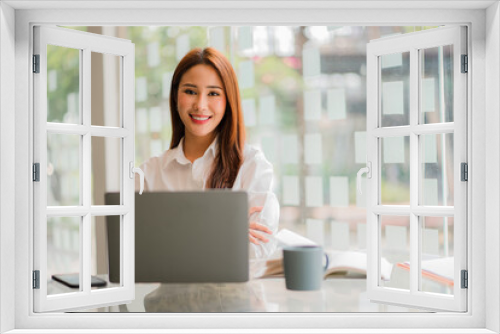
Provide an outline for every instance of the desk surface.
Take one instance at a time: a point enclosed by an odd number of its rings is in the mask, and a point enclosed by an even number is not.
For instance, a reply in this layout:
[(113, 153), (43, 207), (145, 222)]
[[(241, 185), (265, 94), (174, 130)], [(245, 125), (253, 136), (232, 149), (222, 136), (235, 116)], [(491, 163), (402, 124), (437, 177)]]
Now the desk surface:
[[(318, 291), (291, 291), (286, 289), (284, 278), (270, 278), (251, 280), (245, 283), (187, 283), (183, 284), (173, 283), (164, 284), (156, 283), (136, 283), (136, 299), (131, 304), (87, 310), (82, 312), (172, 312), (176, 313), (189, 312), (207, 313), (212, 312), (356, 312), (420, 312), (419, 310), (387, 305), (372, 303), (366, 298), (366, 280), (362, 278), (340, 278), (334, 277), (323, 281), (322, 289)], [(50, 282), (49, 287), (52, 293), (75, 291), (57, 282)]]

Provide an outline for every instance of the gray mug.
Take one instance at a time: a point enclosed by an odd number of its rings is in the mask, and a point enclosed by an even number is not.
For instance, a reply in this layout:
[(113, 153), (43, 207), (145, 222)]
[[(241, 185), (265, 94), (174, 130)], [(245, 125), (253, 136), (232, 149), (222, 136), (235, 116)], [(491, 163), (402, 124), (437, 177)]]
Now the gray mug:
[[(283, 262), (286, 284), (286, 288), (290, 290), (319, 290), (323, 279), (324, 273), (328, 266), (329, 260), (327, 254), (323, 253), (323, 248), (319, 246), (298, 246), (294, 247), (287, 247), (283, 249)], [(326, 258), (326, 264), (323, 268), (322, 261), (324, 255)]]

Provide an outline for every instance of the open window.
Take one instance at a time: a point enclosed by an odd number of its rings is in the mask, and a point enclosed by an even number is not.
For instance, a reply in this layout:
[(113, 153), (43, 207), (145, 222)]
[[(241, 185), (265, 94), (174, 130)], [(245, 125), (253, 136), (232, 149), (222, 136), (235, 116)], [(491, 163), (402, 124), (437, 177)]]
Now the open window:
[[(130, 41), (55, 27), (39, 26), (34, 28), (34, 55), (33, 59), (34, 85), (34, 182), (34, 228), (34, 312), (63, 311), (127, 302), (134, 299), (134, 170), (134, 51), (134, 45)], [(91, 286), (92, 218), (96, 217), (120, 216), (120, 255), (121, 280), (117, 287), (93, 290)], [(120, 78), (117, 87), (115, 108), (119, 117), (110, 123), (96, 122), (91, 105), (91, 80), (92, 58), (94, 54), (113, 57)], [(117, 161), (115, 173), (121, 197), (121, 205), (114, 206), (94, 205), (91, 193), (93, 177), (91, 166), (92, 150), (98, 142), (111, 141), (115, 147)], [(79, 287), (77, 292), (60, 293), (51, 291), (47, 283), (53, 273), (64, 274), (77, 274)], [(53, 193), (50, 185), (55, 182), (64, 183), (59, 193)], [(59, 261), (65, 261), (64, 267), (71, 272), (57, 272)]]
[[(466, 311), (467, 255), (466, 229), (467, 187), (467, 132), (466, 121), (467, 103), (466, 27), (443, 27), (426, 31), (390, 37), (372, 41), (367, 45), (367, 166), (369, 173), (367, 180), (367, 225), (369, 263), (367, 281), (368, 298), (373, 301), (435, 310)], [(382, 279), (383, 258), (395, 263), (390, 280)], [(394, 278), (397, 271), (408, 274)]]

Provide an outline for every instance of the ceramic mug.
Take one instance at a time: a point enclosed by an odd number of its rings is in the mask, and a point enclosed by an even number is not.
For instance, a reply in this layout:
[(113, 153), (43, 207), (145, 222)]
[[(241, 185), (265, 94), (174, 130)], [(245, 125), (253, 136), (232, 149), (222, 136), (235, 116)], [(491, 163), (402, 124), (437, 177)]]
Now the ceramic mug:
[[(329, 261), (327, 254), (323, 252), (323, 248), (320, 246), (297, 246), (293, 247), (287, 247), (283, 249), (283, 262), (286, 284), (286, 288), (290, 290), (320, 290), (323, 279), (324, 273), (328, 267)], [(323, 255), (326, 259), (326, 265), (323, 267), (322, 263)]]

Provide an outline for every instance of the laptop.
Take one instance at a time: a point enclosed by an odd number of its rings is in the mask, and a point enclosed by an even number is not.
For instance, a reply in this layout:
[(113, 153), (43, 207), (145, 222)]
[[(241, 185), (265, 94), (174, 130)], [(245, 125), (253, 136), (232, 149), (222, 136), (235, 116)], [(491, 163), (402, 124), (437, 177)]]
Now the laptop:
[[(247, 282), (249, 277), (248, 201), (246, 192), (238, 192), (227, 190), (209, 190), (196, 192), (151, 192), (135, 195), (135, 282), (162, 282), (177, 283), (200, 282)], [(120, 282), (120, 216), (106, 216), (109, 257), (109, 282)], [(105, 205), (120, 205), (120, 193), (106, 193), (105, 198)]]

